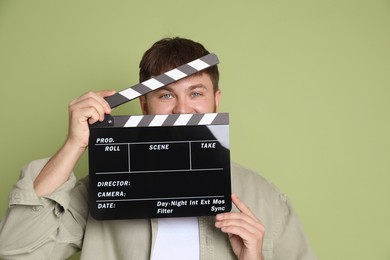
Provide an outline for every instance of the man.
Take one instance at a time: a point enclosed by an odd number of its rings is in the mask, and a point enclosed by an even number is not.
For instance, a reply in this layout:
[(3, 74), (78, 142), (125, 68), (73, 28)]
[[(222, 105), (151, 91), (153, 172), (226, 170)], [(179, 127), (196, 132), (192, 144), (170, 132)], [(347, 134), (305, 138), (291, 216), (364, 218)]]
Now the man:
[[(260, 176), (235, 164), (232, 164), (232, 201), (236, 207), (232, 212), (219, 214), (215, 217), (183, 218), (175, 218), (173, 223), (158, 219), (149, 219), (98, 221), (90, 216), (88, 210), (88, 177), (77, 182), (72, 172), (77, 162), (88, 146), (89, 130), (88, 125), (104, 119), (104, 115), (112, 112), (104, 97), (113, 95), (115, 91), (88, 92), (69, 104), (69, 127), (68, 136), (64, 144), (52, 158), (32, 162), (23, 169), (21, 177), (10, 194), (10, 206), (0, 224), (0, 256), (6, 259), (63, 259), (81, 249), (81, 259), (255, 259), (316, 259), (306, 239), (300, 223), (285, 196)], [(140, 97), (140, 105), (144, 114), (201, 113), (217, 112), (221, 94), (218, 84), (219, 74), (217, 66), (213, 66), (192, 76), (185, 78)], [(209, 53), (202, 45), (191, 40), (179, 38), (167, 38), (156, 42), (144, 55), (140, 64), (140, 81), (144, 81)]]

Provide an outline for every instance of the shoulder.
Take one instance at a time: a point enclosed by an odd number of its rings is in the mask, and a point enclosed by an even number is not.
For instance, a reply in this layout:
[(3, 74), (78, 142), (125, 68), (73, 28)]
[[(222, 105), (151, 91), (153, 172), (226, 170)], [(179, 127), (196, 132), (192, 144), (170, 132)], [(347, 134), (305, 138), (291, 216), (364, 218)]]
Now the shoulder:
[(241, 165), (237, 163), (232, 163), (231, 168), (232, 186), (233, 192), (237, 192), (243, 195), (248, 195), (252, 197), (256, 195), (260, 195), (263, 197), (271, 197), (284, 195), (276, 186), (267, 180), (262, 176), (258, 173)]
[(258, 173), (236, 163), (231, 163), (232, 191), (234, 193), (251, 209), (254, 214), (264, 222), (272, 221), (277, 213), (287, 206), (287, 196), (274, 185)]
[(39, 174), (42, 169), (46, 164), (49, 161), (50, 157), (46, 158), (38, 159), (32, 161), (27, 164), (23, 166), (21, 174), (23, 178), (27, 173), (33, 180)]

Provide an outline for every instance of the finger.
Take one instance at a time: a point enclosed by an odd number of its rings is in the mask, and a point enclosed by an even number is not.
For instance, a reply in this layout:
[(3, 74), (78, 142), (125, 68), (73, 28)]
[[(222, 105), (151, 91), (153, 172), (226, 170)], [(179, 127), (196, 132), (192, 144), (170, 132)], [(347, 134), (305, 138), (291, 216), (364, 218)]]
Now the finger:
[[(253, 232), (253, 230), (249, 229), (249, 230), (239, 226), (227, 226), (221, 228), (221, 232), (226, 233), (229, 237), (230, 243), (231, 241), (232, 246), (242, 243), (245, 247), (253, 252), (256, 252), (261, 251), (262, 242), (264, 237), (264, 232)], [(234, 251), (237, 252), (242, 250)]]
[(228, 234), (230, 238), (234, 237), (234, 235), (239, 237), (245, 242), (243, 243), (248, 242), (253, 244), (257, 244), (262, 238), (263, 237), (263, 233), (257, 232), (253, 232), (240, 226), (224, 226), (226, 227), (221, 227), (221, 231), (224, 233)]
[(93, 108), (84, 109), (87, 111), (85, 112), (88, 118), (88, 123), (92, 125), (93, 124), (98, 121), (103, 121), (104, 119), (104, 114), (102, 118), (102, 116), (101, 113), (97, 112), (94, 108)]
[(105, 97), (107, 97), (115, 94), (117, 92), (113, 90), (103, 90), (95, 93), (102, 99), (100, 101), (105, 108), (106, 114), (107, 114), (111, 113), (111, 109), (112, 110), (108, 102), (106, 101)]
[(87, 122), (91, 124), (101, 120), (101, 113), (100, 113), (93, 107), (83, 107), (81, 108), (75, 108), (71, 109), (73, 110), (70, 114), (71, 127), (72, 126), (77, 126), (79, 125)]
[(265, 229), (261, 222), (260, 221), (256, 221), (252, 218), (242, 213), (226, 213), (217, 217), (216, 221), (215, 226), (219, 228), (226, 227), (233, 227), (233, 226), (245, 229), (252, 233), (264, 233)]
[(70, 114), (72, 119), (77, 121), (88, 121), (91, 116), (93, 119), (92, 121), (96, 120), (96, 121), (100, 120), (100, 121), (104, 119), (105, 110), (103, 106), (101, 106), (101, 104), (95, 100), (91, 99), (88, 99), (81, 101), (78, 103), (73, 104), (69, 109)]
[(104, 119), (104, 115), (110, 113), (111, 109), (106, 101), (102, 98), (94, 93), (93, 94), (85, 95), (76, 100), (72, 102), (69, 108), (69, 109), (72, 114), (79, 115), (78, 111), (83, 110), (89, 108), (93, 108), (97, 112), (99, 116), (99, 120), (101, 121)]
[(88, 92), (84, 94), (70, 103), (71, 106), (77, 104), (83, 104), (87, 105), (92, 103), (85, 103), (85, 101), (90, 100), (96, 100), (100, 105), (103, 109), (104, 113), (108, 114), (111, 113), (111, 108), (107, 101), (103, 98), (112, 95), (116, 93), (114, 90), (102, 90), (104, 91), (92, 92)]
[(96, 94), (104, 98), (105, 97), (110, 96), (116, 93), (116, 91), (114, 90), (103, 90), (101, 91), (97, 91)]
[(216, 216), (216, 221), (222, 221), (226, 222), (233, 221), (243, 221), (251, 224), (252, 225), (262, 225), (262, 222), (256, 218), (254, 218), (251, 216), (244, 214), (246, 213), (241, 212), (237, 213), (238, 212), (227, 212), (225, 213), (221, 213), (217, 215)]
[(238, 230), (241, 232), (245, 232), (253, 234), (259, 233), (264, 231), (260, 225), (254, 225), (251, 223), (241, 220), (229, 220), (225, 221), (215, 222), (216, 227), (220, 228), (221, 230), (229, 232), (230, 229)]
[[(250, 218), (246, 216), (241, 216), (241, 218), (231, 218), (225, 219), (221, 221), (216, 221), (215, 226), (221, 229), (222, 232), (239, 236), (243, 239), (253, 239), (260, 240), (264, 237), (265, 230), (264, 226), (259, 222), (255, 222)], [(241, 213), (235, 213), (238, 214), (244, 215)]]

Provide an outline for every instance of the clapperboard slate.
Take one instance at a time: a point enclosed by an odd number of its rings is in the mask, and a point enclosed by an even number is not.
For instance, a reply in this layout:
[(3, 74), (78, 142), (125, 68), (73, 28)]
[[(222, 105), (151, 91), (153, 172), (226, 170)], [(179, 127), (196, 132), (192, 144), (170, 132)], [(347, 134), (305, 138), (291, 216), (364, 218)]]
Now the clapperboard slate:
[[(91, 215), (98, 220), (200, 216), (213, 215), (231, 210), (230, 150), (229, 145), (229, 113), (210, 113), (205, 114), (140, 115), (124, 116), (115, 116), (107, 115), (103, 122), (98, 122), (90, 126), (89, 151), (89, 167), (90, 189), (89, 195)], [(108, 97), (107, 100), (111, 107), (115, 107), (156, 89), (193, 74), (218, 63), (218, 59), (215, 54), (210, 54)]]

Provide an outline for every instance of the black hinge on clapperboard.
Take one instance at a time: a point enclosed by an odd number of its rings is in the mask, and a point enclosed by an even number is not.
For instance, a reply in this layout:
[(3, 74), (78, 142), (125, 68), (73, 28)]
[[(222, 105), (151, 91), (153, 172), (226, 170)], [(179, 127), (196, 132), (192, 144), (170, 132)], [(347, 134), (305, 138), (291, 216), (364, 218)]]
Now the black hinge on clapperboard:
[[(230, 148), (229, 143), (229, 113), (207, 113), (200, 114), (144, 115), (118, 116), (106, 115), (104, 122), (98, 122), (90, 126), (89, 151), (89, 201), (91, 215), (98, 220), (200, 216), (213, 215), (231, 210)], [(217, 56), (213, 53), (202, 57), (126, 89), (106, 98), (112, 109), (140, 96), (206, 69), (219, 63)]]

